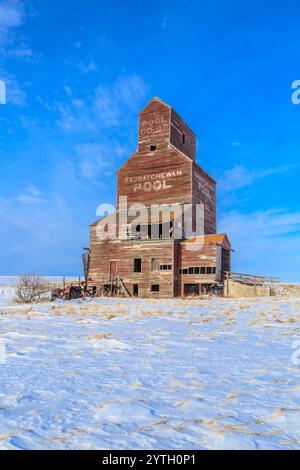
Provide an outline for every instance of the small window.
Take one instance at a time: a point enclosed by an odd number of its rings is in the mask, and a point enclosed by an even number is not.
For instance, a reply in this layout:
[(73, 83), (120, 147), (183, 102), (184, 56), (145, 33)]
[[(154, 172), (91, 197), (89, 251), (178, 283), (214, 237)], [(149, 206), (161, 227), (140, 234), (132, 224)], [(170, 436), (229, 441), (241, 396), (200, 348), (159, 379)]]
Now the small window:
[(188, 274), (188, 268), (183, 268), (182, 270), (182, 274)]
[(207, 267), (206, 270), (206, 274), (212, 274), (212, 267)]
[(152, 152), (156, 151), (157, 147), (156, 145), (150, 145), (150, 151)]
[(193, 267), (189, 267), (188, 270), (188, 274), (194, 274), (194, 268)]
[(215, 274), (216, 272), (216, 267), (213, 267), (212, 269), (212, 273)]
[(140, 273), (141, 271), (141, 258), (135, 258), (134, 261), (134, 272), (136, 273)]
[(186, 137), (184, 133), (182, 135), (182, 143), (185, 144), (185, 137)]
[(152, 258), (151, 261), (151, 271), (159, 271), (160, 269), (159, 258)]
[(200, 267), (195, 267), (195, 274), (199, 274), (200, 272)]
[(200, 267), (200, 274), (205, 274), (205, 267)]
[(167, 271), (172, 270), (172, 265), (168, 264), (169, 265), (160, 265), (160, 270), (163, 271)]
[(152, 284), (151, 287), (151, 292), (159, 292), (160, 288), (159, 289), (159, 284)]

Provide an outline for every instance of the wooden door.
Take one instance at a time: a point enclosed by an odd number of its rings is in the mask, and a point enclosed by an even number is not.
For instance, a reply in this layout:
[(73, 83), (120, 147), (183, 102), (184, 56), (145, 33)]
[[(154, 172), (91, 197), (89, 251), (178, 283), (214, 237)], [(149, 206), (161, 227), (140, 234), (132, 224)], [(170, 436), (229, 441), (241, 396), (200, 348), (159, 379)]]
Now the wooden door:
[(115, 279), (117, 272), (117, 261), (115, 260), (110, 260), (109, 269), (109, 280), (111, 281)]

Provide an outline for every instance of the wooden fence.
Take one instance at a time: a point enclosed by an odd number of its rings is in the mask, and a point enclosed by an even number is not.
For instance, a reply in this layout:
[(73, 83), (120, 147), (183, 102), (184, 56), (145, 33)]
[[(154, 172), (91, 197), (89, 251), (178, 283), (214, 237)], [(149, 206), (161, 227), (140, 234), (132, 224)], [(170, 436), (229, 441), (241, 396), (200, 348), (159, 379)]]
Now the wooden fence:
[(275, 277), (261, 276), (248, 274), (231, 272), (225, 271), (225, 279), (237, 280), (238, 281), (244, 281), (253, 284), (268, 284), (279, 283), (279, 278)]

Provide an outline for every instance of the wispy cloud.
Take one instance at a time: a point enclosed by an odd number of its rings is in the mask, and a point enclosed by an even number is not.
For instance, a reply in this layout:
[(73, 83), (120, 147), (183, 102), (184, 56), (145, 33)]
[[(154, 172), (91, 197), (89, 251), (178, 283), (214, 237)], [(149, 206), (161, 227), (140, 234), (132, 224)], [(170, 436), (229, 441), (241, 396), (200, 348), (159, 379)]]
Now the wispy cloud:
[(6, 35), (10, 29), (17, 27), (21, 25), (23, 20), (24, 12), (23, 2), (16, 0), (5, 0), (0, 3), (0, 34)]
[(238, 165), (232, 168), (225, 171), (219, 180), (219, 188), (223, 193), (238, 190), (242, 188), (251, 186), (255, 181), (268, 176), (289, 171), (292, 167), (288, 165), (265, 169), (248, 169), (244, 166)]
[[(140, 76), (135, 74), (127, 76), (121, 77), (114, 82), (111, 86), (104, 85), (100, 85), (88, 96), (75, 96), (72, 92), (72, 98), (65, 102), (61, 102), (57, 103), (57, 109), (59, 114), (58, 123), (64, 130), (75, 132), (85, 130), (92, 131), (101, 128), (113, 127), (128, 121), (132, 112), (136, 112), (140, 106), (148, 92), (148, 87), (144, 81)], [(66, 86), (67, 96), (71, 96), (71, 87)], [(79, 102), (82, 106), (77, 106)]]
[(100, 177), (112, 173), (120, 164), (120, 159), (130, 155), (130, 143), (131, 130), (136, 128), (136, 119), (138, 111), (144, 102), (148, 91), (148, 86), (140, 76), (133, 74), (119, 78), (110, 86), (101, 84), (96, 87), (89, 97), (78, 95), (70, 85), (65, 85), (65, 101), (56, 103), (56, 108), (58, 115), (58, 125), (65, 131), (71, 134), (75, 142), (74, 148), (79, 158), (78, 168), (82, 176), (93, 181)]
[[(0, 0), (0, 78), (6, 81), (7, 97), (7, 103), (19, 106), (23, 106), (26, 101), (26, 93), (16, 76), (6, 71), (5, 62), (6, 58), (13, 58), (28, 62), (35, 62), (39, 60), (39, 55), (35, 53), (27, 42), (26, 38), (20, 34), (18, 28), (20, 28), (24, 22), (26, 17), (25, 6), (25, 2), (21, 0)], [(16, 33), (18, 30), (18, 36)]]
[(166, 15), (167, 16), (164, 16), (161, 20), (160, 27), (163, 33), (165, 33), (168, 27), (170, 17)]
[(129, 150), (126, 145), (122, 145), (116, 141), (107, 141), (109, 142), (95, 143), (90, 143), (80, 144), (76, 146), (76, 150), (81, 159), (80, 164), (80, 170), (83, 177), (96, 181), (99, 176), (104, 176), (111, 173), (112, 168), (116, 168), (120, 161), (120, 159), (129, 154)]
[(41, 54), (39, 53), (34, 52), (32, 48), (25, 42), (21, 43), (23, 44), (20, 44), (16, 47), (12, 47), (7, 50), (6, 55), (8, 57), (9, 57), (22, 60), (24, 62), (35, 63), (39, 63), (41, 58)]
[(37, 189), (34, 185), (30, 184), (24, 191), (25, 192), (21, 194), (16, 197), (16, 201), (20, 202), (24, 204), (42, 204), (47, 202), (45, 198), (42, 197), (41, 192), (41, 191)]
[(81, 72), (81, 73), (86, 74), (88, 73), (97, 71), (97, 66), (95, 62), (94, 61), (90, 61), (86, 63), (79, 63), (78, 66)]
[[(7, 101), (8, 104), (13, 104), (17, 106), (24, 106), (26, 102), (27, 94), (23, 88), (20, 85), (16, 79), (13, 75), (10, 75), (4, 72), (3, 71), (1, 75), (5, 81), (6, 85)], [(1, 70), (0, 68), (0, 72), (1, 74)]]
[(253, 272), (254, 274), (271, 275), (282, 277), (283, 279), (293, 281), (300, 281), (300, 275), (298, 267), (300, 262), (300, 254), (299, 250), (300, 242), (300, 212), (285, 210), (278, 210), (273, 209), (265, 211), (258, 211), (250, 213), (241, 213), (237, 211), (231, 211), (223, 213), (220, 218), (218, 226), (219, 231), (228, 233), (232, 244), (232, 248), (237, 252), (233, 254), (234, 270), (241, 272)]
[[(2, 255), (2, 261), (9, 267), (7, 272), (14, 274), (36, 270), (41, 273), (65, 274), (65, 266), (69, 267), (69, 274), (76, 274), (81, 267), (77, 250), (66, 250), (66, 246), (76, 246), (79, 240), (79, 247), (86, 242), (74, 205), (68, 205), (61, 194), (56, 193), (50, 200), (52, 204), (33, 204), (27, 200), (22, 204), (15, 198), (5, 200), (0, 198), (0, 216), (1, 220), (0, 243), (6, 248)], [(64, 259), (64, 264), (57, 263), (57, 259)], [(18, 259), (14, 266), (10, 261)]]

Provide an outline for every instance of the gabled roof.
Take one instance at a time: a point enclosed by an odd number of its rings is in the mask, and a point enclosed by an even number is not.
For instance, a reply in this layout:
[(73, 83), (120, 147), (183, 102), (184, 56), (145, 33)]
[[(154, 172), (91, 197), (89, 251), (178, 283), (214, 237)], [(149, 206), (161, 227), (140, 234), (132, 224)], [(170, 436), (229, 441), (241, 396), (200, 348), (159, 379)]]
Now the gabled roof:
[(185, 124), (189, 129), (194, 136), (196, 137), (196, 134), (181, 116), (175, 109), (175, 108), (170, 105), (160, 98), (156, 96), (154, 96), (142, 109), (139, 113), (139, 114), (143, 113), (148, 106), (153, 102), (158, 102), (169, 109), (169, 110), (173, 110)]
[(156, 96), (154, 96), (144, 107), (140, 112), (141, 114), (152, 102), (156, 101), (170, 109), (172, 109), (172, 107), (160, 98)]
[(186, 240), (182, 243), (195, 243), (199, 242), (200, 243), (211, 244), (220, 245), (224, 243), (225, 242), (227, 242), (229, 246), (231, 246), (230, 242), (226, 233), (221, 233), (223, 234), (213, 234), (197, 236), (192, 238), (193, 239)]

